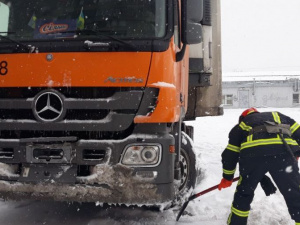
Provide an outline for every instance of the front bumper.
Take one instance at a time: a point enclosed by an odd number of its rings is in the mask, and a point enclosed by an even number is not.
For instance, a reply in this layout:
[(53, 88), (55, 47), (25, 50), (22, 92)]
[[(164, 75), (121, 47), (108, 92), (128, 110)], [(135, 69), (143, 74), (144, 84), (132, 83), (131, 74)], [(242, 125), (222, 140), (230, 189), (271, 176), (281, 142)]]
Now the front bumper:
[[(0, 197), (9, 200), (33, 199), (63, 201), (96, 202), (118, 204), (134, 204), (153, 205), (168, 202), (173, 200), (175, 195), (174, 180), (174, 154), (169, 152), (169, 145), (173, 145), (174, 139), (169, 135), (160, 136), (151, 134), (143, 135), (134, 134), (123, 140), (83, 140), (72, 142), (54, 143), (53, 138), (49, 139), (50, 143), (44, 142), (48, 139), (40, 139), (43, 141), (38, 143), (27, 142), (23, 140), (6, 140), (0, 139), (0, 148), (12, 149), (13, 153), (13, 158), (0, 158)], [(120, 160), (124, 147), (135, 143), (159, 143), (162, 147), (162, 157), (159, 165), (152, 167), (130, 167), (120, 164)], [(40, 158), (34, 157), (35, 149), (58, 149), (66, 153), (64, 157), (58, 158)], [(102, 159), (96, 160), (86, 160), (84, 157), (86, 149), (98, 149), (105, 150), (105, 155)], [(87, 173), (81, 173), (79, 170), (83, 168), (88, 168)], [(144, 174), (147, 176), (140, 176)]]
[(0, 181), (0, 197), (7, 200), (16, 200), (31, 199), (44, 200), (65, 201), (88, 202), (96, 202), (116, 204), (134, 204), (153, 205), (168, 202), (173, 199), (174, 187), (173, 183), (163, 184), (156, 184), (133, 176), (133, 169), (120, 165), (112, 166), (104, 165), (97, 168), (99, 169), (97, 175), (91, 175), (90, 177), (86, 177), (86, 182), (74, 184), (48, 183), (26, 183), (15, 181)]

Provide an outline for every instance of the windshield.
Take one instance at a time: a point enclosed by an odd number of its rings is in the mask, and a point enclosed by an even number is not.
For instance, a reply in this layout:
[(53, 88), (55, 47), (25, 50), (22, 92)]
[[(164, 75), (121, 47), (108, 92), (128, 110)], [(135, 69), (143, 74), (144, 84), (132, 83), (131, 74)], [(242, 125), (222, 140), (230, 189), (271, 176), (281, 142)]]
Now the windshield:
[[(62, 38), (79, 39), (93, 36), (104, 38), (98, 34), (113, 36), (119, 38), (139, 38), (143, 39), (148, 38), (159, 38), (164, 36), (166, 31), (166, 0), (0, 0), (0, 35), (9, 37), (15, 40), (62, 39)], [(85, 31), (97, 31), (95, 32), (83, 32)]]

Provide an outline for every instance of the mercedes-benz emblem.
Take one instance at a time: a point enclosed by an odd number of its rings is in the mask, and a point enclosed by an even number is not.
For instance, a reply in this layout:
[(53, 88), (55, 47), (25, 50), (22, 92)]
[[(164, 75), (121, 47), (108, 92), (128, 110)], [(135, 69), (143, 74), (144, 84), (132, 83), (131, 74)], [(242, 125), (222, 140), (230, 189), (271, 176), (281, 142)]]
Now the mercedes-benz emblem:
[(35, 116), (39, 121), (46, 122), (54, 122), (59, 120), (63, 118), (64, 114), (63, 99), (60, 95), (60, 94), (55, 91), (50, 90), (52, 91), (45, 91), (38, 94), (34, 101), (33, 110), (33, 112)]

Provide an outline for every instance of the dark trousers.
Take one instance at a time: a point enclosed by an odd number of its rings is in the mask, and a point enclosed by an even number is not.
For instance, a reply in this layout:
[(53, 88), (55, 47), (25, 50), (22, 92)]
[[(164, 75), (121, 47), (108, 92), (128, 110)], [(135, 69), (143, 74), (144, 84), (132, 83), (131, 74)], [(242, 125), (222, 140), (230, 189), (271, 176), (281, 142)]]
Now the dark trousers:
[(270, 173), (279, 190), (284, 197), (290, 214), (292, 218), (296, 223), (300, 223), (300, 177), (298, 164), (287, 152), (287, 154), (259, 157), (249, 157), (241, 158), (239, 162), (240, 177), (241, 177), (235, 193), (230, 215), (229, 215), (227, 224), (232, 225), (246, 225), (247, 223), (248, 215), (250, 211), (250, 205), (253, 199), (255, 190), (258, 184), (265, 174), (268, 172)]

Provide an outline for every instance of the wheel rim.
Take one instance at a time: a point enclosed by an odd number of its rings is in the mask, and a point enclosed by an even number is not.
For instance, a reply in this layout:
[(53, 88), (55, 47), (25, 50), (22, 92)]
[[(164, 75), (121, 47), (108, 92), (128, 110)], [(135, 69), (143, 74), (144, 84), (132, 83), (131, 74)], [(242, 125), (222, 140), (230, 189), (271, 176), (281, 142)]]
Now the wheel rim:
[(181, 175), (180, 185), (179, 189), (180, 191), (183, 190), (186, 185), (188, 179), (189, 173), (189, 159), (185, 151), (183, 150), (181, 150), (180, 158), (179, 162)]

